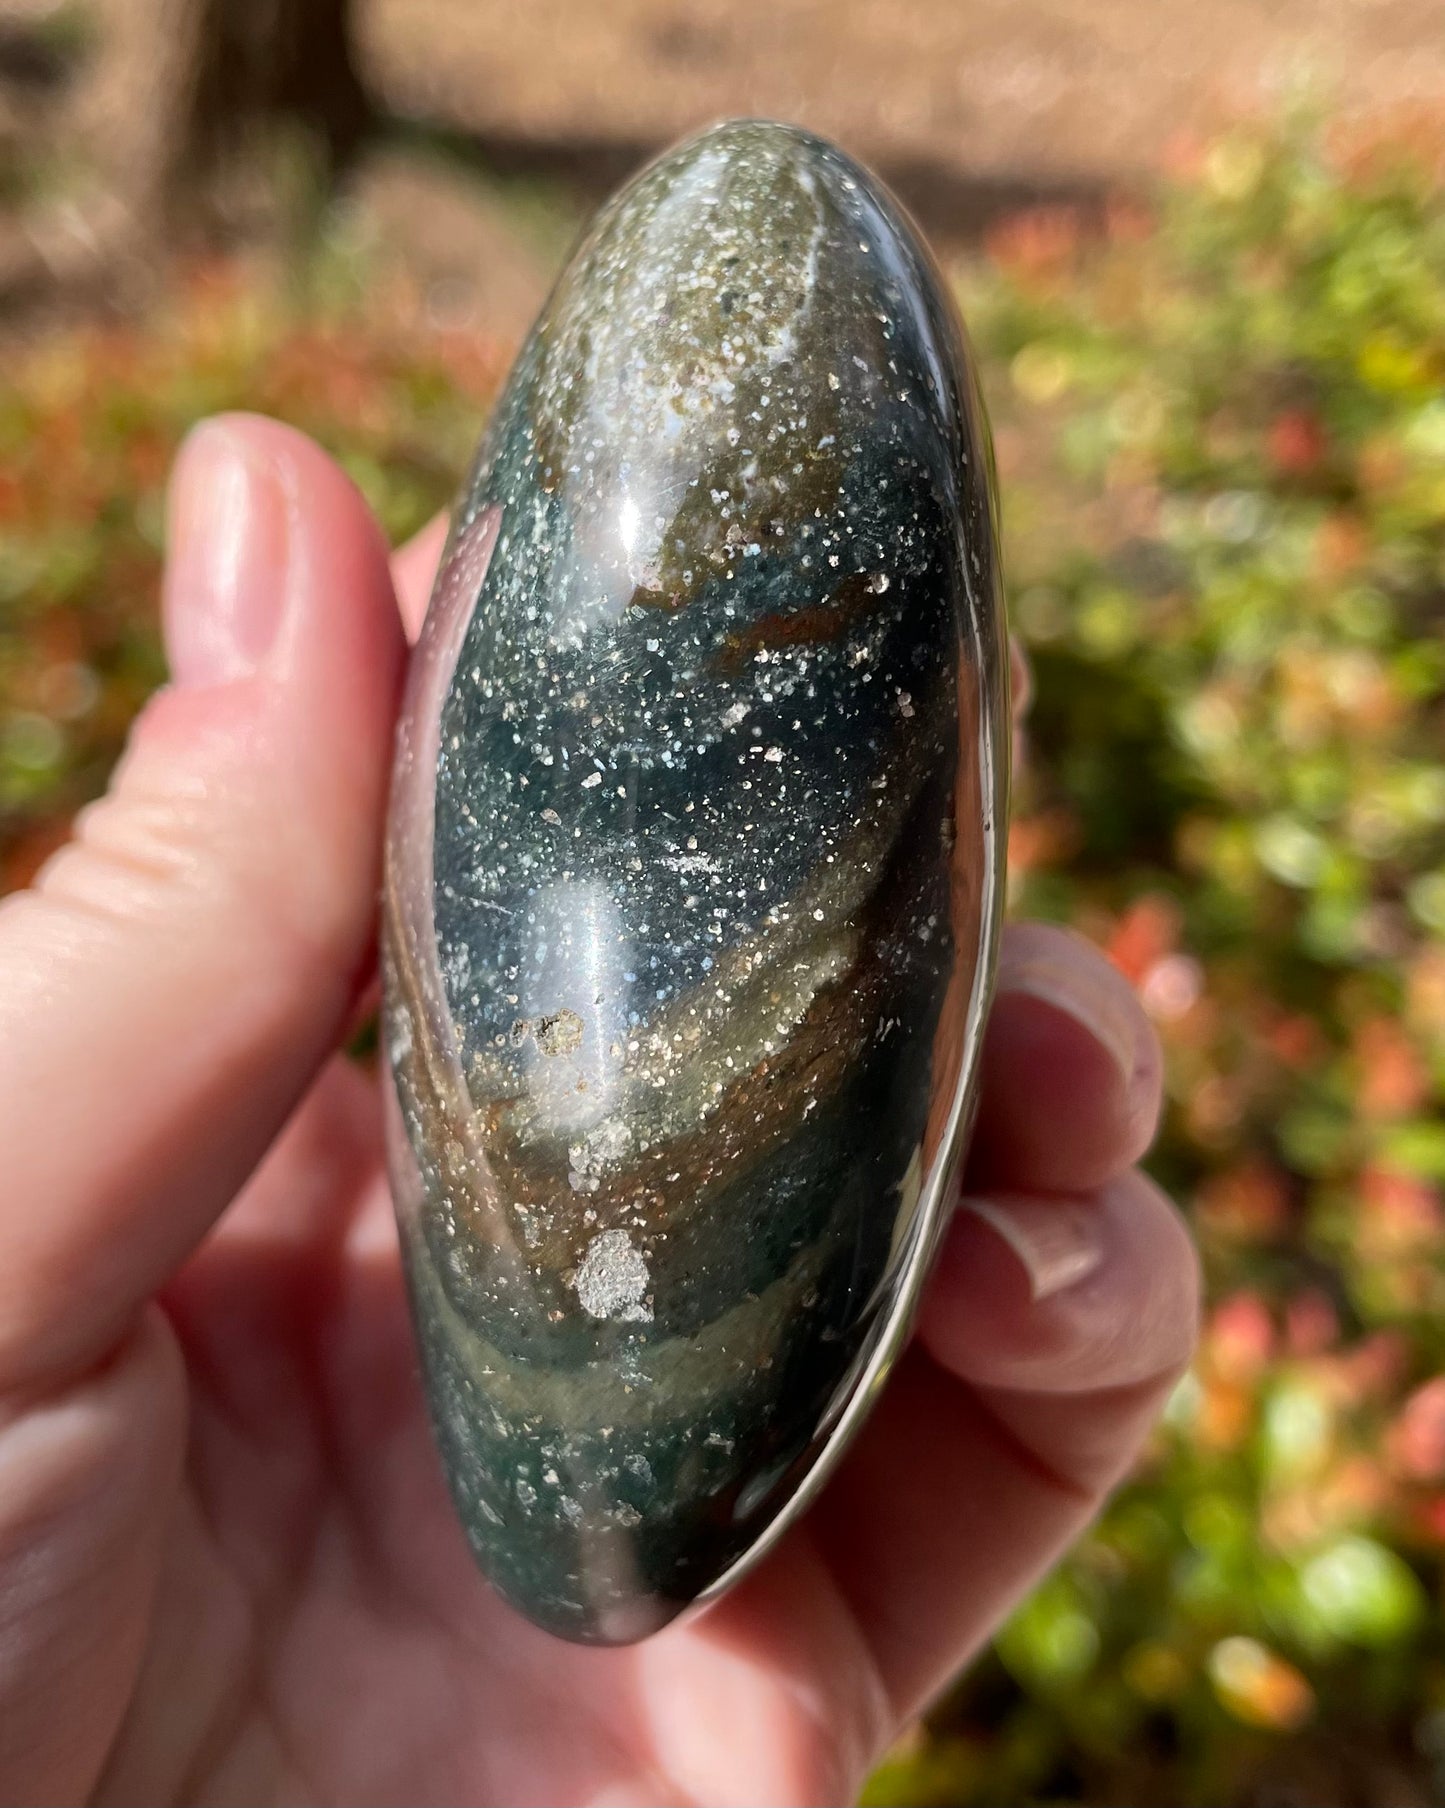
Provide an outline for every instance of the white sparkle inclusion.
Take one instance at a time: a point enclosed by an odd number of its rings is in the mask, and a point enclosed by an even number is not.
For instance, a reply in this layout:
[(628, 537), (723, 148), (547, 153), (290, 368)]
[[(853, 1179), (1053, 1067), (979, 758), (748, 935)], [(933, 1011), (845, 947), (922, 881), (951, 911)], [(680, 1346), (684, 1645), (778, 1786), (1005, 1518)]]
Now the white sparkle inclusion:
[(626, 1230), (612, 1229), (600, 1233), (592, 1239), (577, 1273), (574, 1285), (583, 1308), (594, 1318), (619, 1320), (625, 1322), (649, 1322), (654, 1313), (644, 1297), (650, 1277), (646, 1259), (632, 1244)]

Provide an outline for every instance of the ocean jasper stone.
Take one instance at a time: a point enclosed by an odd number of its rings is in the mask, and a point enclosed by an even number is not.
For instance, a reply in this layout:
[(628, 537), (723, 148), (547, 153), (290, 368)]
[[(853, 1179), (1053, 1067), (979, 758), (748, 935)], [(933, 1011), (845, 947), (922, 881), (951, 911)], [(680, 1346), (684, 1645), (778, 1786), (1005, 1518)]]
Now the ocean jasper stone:
[(702, 134), (651, 165), (602, 211), (575, 253), (517, 361), (462, 497), (412, 669), (399, 737), (384, 905), (385, 1016), (394, 1190), (428, 1397), (456, 1505), (481, 1565), (510, 1601), (546, 1628), (585, 1641), (635, 1640), (730, 1581), (798, 1516), (865, 1411), (904, 1337), (964, 1139), (996, 937), (1007, 755), (1006, 675), (987, 431), (969, 358), (943, 285), (903, 213), (875, 179), (826, 141), (780, 125), (741, 121)]

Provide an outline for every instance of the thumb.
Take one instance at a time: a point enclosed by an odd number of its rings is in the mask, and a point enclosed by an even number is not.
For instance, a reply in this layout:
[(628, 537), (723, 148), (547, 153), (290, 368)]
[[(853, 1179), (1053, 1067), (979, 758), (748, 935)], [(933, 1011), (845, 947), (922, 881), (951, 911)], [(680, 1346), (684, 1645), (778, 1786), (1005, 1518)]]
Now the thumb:
[(24, 1386), (85, 1365), (109, 1348), (235, 1193), (340, 1035), (369, 963), (391, 720), (403, 645), (381, 535), (351, 483), (308, 440), (276, 423), (233, 415), (201, 426), (182, 449), (172, 488), (164, 625), (175, 681), (142, 715), (111, 789), (29, 891), (0, 907), (0, 1141), (8, 1169), (0, 1209), (0, 1386)]

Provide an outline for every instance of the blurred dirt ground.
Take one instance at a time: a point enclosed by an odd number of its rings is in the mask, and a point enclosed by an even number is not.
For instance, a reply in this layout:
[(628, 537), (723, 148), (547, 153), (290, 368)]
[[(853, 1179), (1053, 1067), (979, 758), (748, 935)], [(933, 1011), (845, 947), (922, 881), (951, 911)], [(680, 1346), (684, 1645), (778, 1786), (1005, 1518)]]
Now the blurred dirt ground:
[[(948, 256), (1001, 216), (1041, 201), (1095, 206), (1109, 190), (1145, 186), (1176, 146), (1242, 114), (1277, 110), (1291, 94), (1309, 93), (1343, 117), (1445, 103), (1445, 4), (1440, 0), (1028, 0), (525, 0), (358, 0), (357, 39), (363, 73), (395, 111), (465, 133), (494, 177), (550, 182), (585, 209), (660, 145), (715, 118), (740, 113), (779, 116), (830, 134), (881, 168)], [(506, 337), (525, 327), (551, 268), (549, 248), (523, 242), (485, 278), (474, 261), (466, 280)], [(420, 212), (395, 209), (395, 162), (379, 192), (395, 243), (411, 240)], [(492, 246), (507, 244), (493, 204), (483, 209)]]
[(1203, 132), (1303, 81), (1351, 112), (1445, 95), (1445, 8), (1439, 0), (1076, 0), (619, 0), (361, 0), (357, 16), (363, 59), (397, 105), (522, 145), (651, 147), (719, 114), (770, 113), (815, 127), (884, 162), (1027, 184), (1127, 181), (1152, 171), (1170, 139), (1182, 131)]
[[(355, 0), (353, 33), (359, 70), (393, 131), (361, 157), (348, 182), (357, 228), (422, 279), (453, 318), (476, 317), (506, 341), (524, 331), (579, 218), (643, 158), (682, 132), (729, 113), (772, 114), (823, 130), (881, 167), (947, 256), (1003, 214), (1037, 201), (1097, 206), (1106, 191), (1145, 185), (1175, 145), (1304, 89), (1341, 116), (1445, 103), (1445, 0), (1075, 0), (524, 0)], [(39, 296), (28, 317), (111, 301), (152, 273), (151, 249), (129, 245), (118, 182), (157, 126), (156, 100), (178, 0), (0, 0), (0, 316)]]

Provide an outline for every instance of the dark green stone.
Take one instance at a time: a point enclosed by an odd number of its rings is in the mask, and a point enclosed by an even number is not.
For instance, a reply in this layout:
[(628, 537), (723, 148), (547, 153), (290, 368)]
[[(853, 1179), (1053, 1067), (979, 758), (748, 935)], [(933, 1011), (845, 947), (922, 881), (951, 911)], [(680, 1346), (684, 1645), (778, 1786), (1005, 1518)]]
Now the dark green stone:
[(1007, 751), (1006, 692), (988, 438), (970, 363), (943, 285), (898, 206), (868, 173), (824, 141), (779, 125), (741, 121), (692, 139), (643, 172), (595, 220), (522, 351), (465, 490), (412, 670), (399, 738), (385, 909), (386, 1045), (394, 1077), (393, 1180), (429, 1398), (457, 1506), (482, 1566), (521, 1611), (567, 1637), (608, 1642), (640, 1638), (737, 1573), (803, 1508), (859, 1418), (904, 1334), (964, 1134), (996, 933)]

